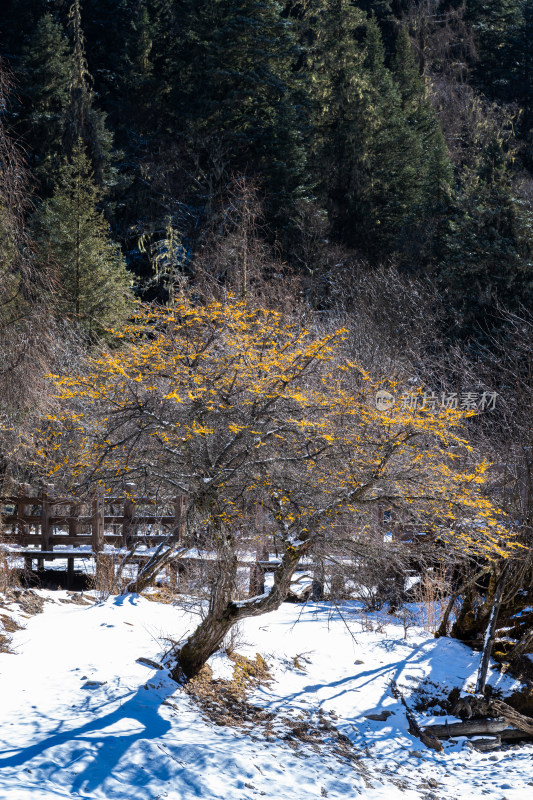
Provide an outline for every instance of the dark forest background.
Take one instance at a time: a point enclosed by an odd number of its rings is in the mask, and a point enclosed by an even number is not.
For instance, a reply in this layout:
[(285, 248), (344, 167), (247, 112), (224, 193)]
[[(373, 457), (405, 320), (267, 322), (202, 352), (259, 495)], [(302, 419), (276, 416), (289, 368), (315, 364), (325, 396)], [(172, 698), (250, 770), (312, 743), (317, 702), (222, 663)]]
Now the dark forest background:
[[(481, 340), (502, 323), (497, 304), (513, 312), (531, 304), (533, 282), (532, 245), (533, 3), (529, 0), (306, 0), (283, 3), (257, 0), (3, 0), (0, 24), (0, 45), (4, 68), (10, 71), (14, 84), (3, 100), (4, 125), (22, 148), (32, 176), (32, 209), (25, 214), (41, 263), (62, 263), (56, 280), (57, 308), (80, 319), (92, 335), (123, 311), (125, 286), (144, 299), (165, 300), (181, 280), (194, 281), (200, 272), (223, 284), (231, 279), (221, 259), (212, 259), (213, 242), (252, 223), (256, 240), (276, 255), (272, 279), (295, 274), (310, 305), (321, 310), (353, 303), (352, 279), (387, 264), (407, 275), (430, 280), (443, 302), (442, 328), (449, 341)], [(85, 253), (72, 254), (81, 206), (84, 210)], [(78, 288), (74, 284), (72, 258), (78, 259)], [(84, 190), (74, 199), (76, 181)]]

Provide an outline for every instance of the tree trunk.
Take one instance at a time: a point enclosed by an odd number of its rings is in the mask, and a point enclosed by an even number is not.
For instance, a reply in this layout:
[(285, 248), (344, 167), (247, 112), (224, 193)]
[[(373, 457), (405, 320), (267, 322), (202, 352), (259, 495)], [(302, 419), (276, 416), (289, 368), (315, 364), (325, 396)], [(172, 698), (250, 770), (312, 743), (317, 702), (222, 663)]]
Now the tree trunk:
[(483, 694), (485, 687), (488, 668), (494, 640), (497, 620), (502, 598), (505, 580), (507, 570), (505, 565), (495, 587), (492, 602), (492, 606), (486, 632), (485, 637), (476, 686), (476, 694)]
[[(172, 677), (179, 682), (183, 677), (190, 679), (198, 673), (211, 655), (217, 651), (232, 626), (241, 619), (266, 613), (277, 609), (286, 598), (290, 589), (291, 579), (301, 557), (307, 547), (298, 548), (288, 547), (279, 566), (274, 573), (274, 586), (266, 593), (238, 602), (231, 601), (227, 577), (221, 576), (220, 584), (214, 587), (214, 592), (207, 615), (201, 623), (186, 641), (177, 653), (177, 662), (172, 672)], [(224, 564), (221, 564), (221, 573), (224, 573)]]
[(488, 572), (489, 572), (490, 567), (486, 567), (479, 572), (460, 586), (460, 588), (451, 594), (448, 604), (438, 629), (435, 633), (436, 638), (447, 636), (448, 621), (454, 605), (458, 598), (469, 588)]
[[(169, 549), (163, 550), (168, 543), (164, 542), (159, 545), (156, 551), (148, 561), (141, 567), (139, 567), (137, 577), (132, 581), (128, 583), (123, 593), (137, 593), (139, 594), (154, 582), (159, 572), (165, 568), (169, 563), (180, 558), (181, 555), (187, 551), (183, 547), (178, 550), (177, 546), (170, 545)], [(134, 559), (136, 549), (132, 549), (125, 558), (121, 565), (120, 573), (126, 564)]]

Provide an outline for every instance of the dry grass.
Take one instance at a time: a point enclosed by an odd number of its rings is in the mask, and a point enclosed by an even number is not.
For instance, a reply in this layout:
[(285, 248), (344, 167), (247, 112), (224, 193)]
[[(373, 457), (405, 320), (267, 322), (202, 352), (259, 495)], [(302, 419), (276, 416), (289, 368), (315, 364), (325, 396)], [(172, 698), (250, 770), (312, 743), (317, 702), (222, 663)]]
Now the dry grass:
[(166, 586), (161, 586), (154, 590), (145, 591), (141, 594), (146, 600), (172, 605), (176, 605), (176, 591)]
[(420, 582), (417, 587), (417, 601), (420, 605), (420, 614), (421, 624), (424, 629), (429, 632), (433, 632), (437, 630), (442, 619), (446, 605), (446, 600), (450, 593), (450, 584), (446, 574), (446, 568), (442, 566), (436, 569), (429, 570), (422, 576)]
[(10, 648), (11, 638), (8, 634), (13, 633), (21, 629), (21, 626), (14, 620), (9, 615), (0, 613), (0, 653), (10, 653), (14, 652)]
[(109, 596), (120, 593), (120, 579), (116, 572), (115, 558), (113, 554), (104, 553), (100, 553), (96, 556), (95, 563), (95, 573), (90, 580), (90, 588), (96, 591), (100, 600), (106, 600)]
[(18, 624), (18, 622), (11, 617), (5, 614), (0, 614), (0, 621), (2, 624), (4, 631), (8, 633), (13, 633), (17, 631), (22, 629), (22, 626)]
[(20, 586), (20, 571), (12, 566), (6, 550), (1, 546), (3, 543), (3, 538), (0, 531), (0, 594), (6, 594), (11, 590)]

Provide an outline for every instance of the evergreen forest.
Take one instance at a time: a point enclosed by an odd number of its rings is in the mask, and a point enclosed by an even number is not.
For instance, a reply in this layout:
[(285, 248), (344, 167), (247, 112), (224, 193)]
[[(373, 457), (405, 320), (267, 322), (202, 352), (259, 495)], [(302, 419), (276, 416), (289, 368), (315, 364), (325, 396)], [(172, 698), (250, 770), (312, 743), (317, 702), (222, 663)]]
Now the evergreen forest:
[[(530, 44), (533, 9), (530, 0), (479, 1), (475, 0), (306, 0), (283, 3), (266, 0), (79, 0), (5, 0), (0, 25), (1, 62), (13, 85), (2, 101), (3, 123), (23, 153), (30, 174), (31, 213), (24, 214), (36, 246), (36, 265), (62, 261), (56, 288), (59, 314), (72, 314), (89, 332), (125, 309), (123, 291), (129, 287), (136, 298), (166, 301), (180, 279), (193, 283), (206, 268), (215, 282), (228, 282), (227, 272), (206, 255), (232, 226), (242, 227), (244, 185), (258, 207), (258, 236), (288, 274), (297, 277), (310, 306), (322, 310), (351, 305), (347, 280), (388, 264), (407, 276), (430, 280), (442, 298), (443, 334), (452, 342), (478, 339), (499, 326), (498, 306), (513, 312), (531, 304), (532, 274), (533, 66)], [(76, 246), (70, 235), (80, 212), (85, 234)], [(76, 199), (72, 187), (81, 176), (85, 195)], [(75, 247), (83, 250), (75, 278)], [(99, 241), (105, 247), (92, 262)]]

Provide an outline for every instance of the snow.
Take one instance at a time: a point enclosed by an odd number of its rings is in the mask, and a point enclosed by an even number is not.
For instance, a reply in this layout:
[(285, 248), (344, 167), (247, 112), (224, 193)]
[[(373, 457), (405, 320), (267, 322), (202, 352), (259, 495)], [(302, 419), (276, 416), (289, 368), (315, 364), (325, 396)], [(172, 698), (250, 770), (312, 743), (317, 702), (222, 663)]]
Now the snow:
[[(38, 592), (46, 601), (43, 613), (28, 617), (9, 605), (8, 612), (26, 625), (12, 636), (15, 654), (0, 654), (0, 797), (4, 800), (50, 800), (85, 797), (101, 800), (189, 800), (195, 798), (243, 800), (264, 796), (271, 800), (322, 798), (374, 800), (527, 800), (533, 792), (533, 746), (525, 745), (486, 755), (469, 749), (464, 740), (446, 744), (442, 754), (430, 750), (408, 733), (404, 708), (390, 693), (391, 680), (395, 680), (412, 710), (420, 690), (441, 699), (452, 687), (473, 690), (480, 654), (451, 639), (436, 639), (419, 628), (410, 628), (405, 640), (403, 626), (375, 615), (365, 615), (353, 604), (336, 611), (327, 604), (283, 605), (278, 611), (242, 622), (237, 640), (237, 651), (253, 659), (259, 652), (268, 664), (273, 680), (256, 688), (249, 699), (256, 707), (278, 712), (269, 737), (258, 722), (234, 727), (217, 725), (164, 671), (137, 662), (141, 656), (163, 664), (172, 643), (189, 635), (197, 619), (177, 608), (130, 594), (85, 606), (67, 603), (67, 592)], [(336, 731), (324, 735), (323, 748), (286, 739), (287, 720), (327, 721), (352, 742), (356, 761), (335, 753)], [(222, 651), (210, 659), (214, 679), (230, 679), (234, 665)], [(492, 668), (488, 682), (505, 694), (516, 686), (512, 679)], [(386, 710), (392, 712), (385, 721), (373, 721), (364, 716)], [(431, 722), (430, 711), (417, 719)]]

